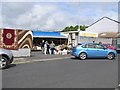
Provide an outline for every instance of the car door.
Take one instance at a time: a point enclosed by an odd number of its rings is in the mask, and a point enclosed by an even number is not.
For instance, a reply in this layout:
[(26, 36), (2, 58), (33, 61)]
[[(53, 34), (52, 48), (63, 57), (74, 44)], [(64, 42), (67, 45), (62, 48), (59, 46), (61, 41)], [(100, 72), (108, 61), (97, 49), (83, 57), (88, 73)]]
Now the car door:
[(99, 44), (95, 44), (96, 52), (97, 56), (100, 57), (106, 57), (107, 55), (107, 50), (104, 46)]
[(92, 58), (97, 57), (98, 57), (98, 54), (96, 53), (98, 53), (95, 47), (95, 44), (91, 43), (86, 45), (86, 49), (88, 57)]

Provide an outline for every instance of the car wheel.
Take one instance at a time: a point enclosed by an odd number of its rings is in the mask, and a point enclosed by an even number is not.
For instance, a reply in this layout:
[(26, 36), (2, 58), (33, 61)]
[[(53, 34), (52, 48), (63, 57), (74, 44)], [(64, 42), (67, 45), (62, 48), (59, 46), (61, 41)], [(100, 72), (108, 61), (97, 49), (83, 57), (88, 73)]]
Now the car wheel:
[(109, 53), (107, 57), (107, 58), (111, 60), (115, 58), (115, 57), (114, 53)]
[(8, 65), (8, 61), (6, 57), (2, 56), (0, 60), (0, 69), (5, 69)]
[(87, 58), (87, 54), (85, 53), (80, 53), (79, 57), (81, 60), (85, 60)]

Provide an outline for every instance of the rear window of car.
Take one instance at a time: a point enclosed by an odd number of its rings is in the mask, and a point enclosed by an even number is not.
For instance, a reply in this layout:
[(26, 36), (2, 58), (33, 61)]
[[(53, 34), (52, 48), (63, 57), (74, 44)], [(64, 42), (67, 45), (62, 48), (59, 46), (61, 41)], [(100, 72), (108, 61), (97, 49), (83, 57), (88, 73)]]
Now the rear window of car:
[(83, 48), (87, 48), (86, 47), (84, 44), (80, 46)]

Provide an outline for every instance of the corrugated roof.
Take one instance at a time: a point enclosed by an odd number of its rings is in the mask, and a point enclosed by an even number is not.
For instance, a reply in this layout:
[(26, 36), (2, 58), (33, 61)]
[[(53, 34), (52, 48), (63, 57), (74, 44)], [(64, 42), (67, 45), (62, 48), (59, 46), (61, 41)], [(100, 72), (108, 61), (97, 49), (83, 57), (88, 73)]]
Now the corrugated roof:
[(37, 37), (46, 38), (68, 38), (66, 37), (60, 34), (62, 33), (58, 32), (50, 32), (38, 31), (32, 31), (33, 35), (33, 37)]

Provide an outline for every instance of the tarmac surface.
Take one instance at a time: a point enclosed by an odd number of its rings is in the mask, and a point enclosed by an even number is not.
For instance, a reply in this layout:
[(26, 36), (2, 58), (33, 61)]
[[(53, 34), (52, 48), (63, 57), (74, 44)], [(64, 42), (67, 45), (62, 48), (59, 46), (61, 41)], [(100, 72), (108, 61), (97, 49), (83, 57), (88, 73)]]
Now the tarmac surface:
[[(12, 67), (6, 69), (2, 71), (2, 87), (5, 88), (116, 88), (118, 85), (118, 64), (117, 60), (111, 61), (112, 60), (98, 59), (93, 59), (81, 60), (69, 57), (68, 59), (63, 59), (68, 55), (64, 56), (61, 55), (61, 60), (59, 56), (58, 59), (48, 58), (49, 57), (53, 57), (50, 55), (45, 56), (49, 59), (48, 60), (44, 59), (42, 59), (44, 61), (40, 61), (22, 64), (17, 64)], [(33, 61), (31, 60), (33, 59), (29, 60), (27, 61)], [(56, 57), (57, 58), (56, 55), (54, 58)], [(40, 60), (42, 60), (41, 59), (37, 59)]]
[(34, 51), (36, 52), (31, 52), (31, 57), (25, 57), (15, 58), (14, 63), (11, 67), (6, 69), (2, 71), (2, 79), (3, 88), (116, 88), (116, 90), (119, 90), (117, 89), (118, 85), (118, 62), (117, 60), (99, 59), (92, 59), (82, 60), (76, 59), (69, 54), (67, 55), (45, 55), (39, 51)]

